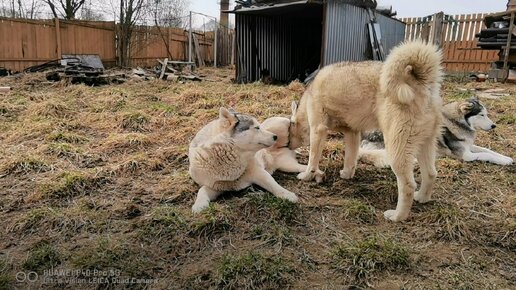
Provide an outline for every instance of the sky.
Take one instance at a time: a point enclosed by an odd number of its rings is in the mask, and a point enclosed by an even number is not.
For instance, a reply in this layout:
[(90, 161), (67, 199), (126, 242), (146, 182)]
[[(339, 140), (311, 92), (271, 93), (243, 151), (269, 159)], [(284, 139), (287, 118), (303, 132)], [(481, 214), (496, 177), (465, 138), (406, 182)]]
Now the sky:
[[(442, 11), (446, 14), (454, 15), (459, 14), (498, 12), (505, 11), (506, 9), (507, 0), (422, 0), (378, 0), (379, 5), (392, 5), (394, 10), (398, 12), (398, 17), (418, 17), (425, 16)], [(219, 0), (190, 0), (190, 9), (193, 11), (198, 12), (217, 17), (219, 16)], [(233, 7), (234, 1), (231, 1)]]

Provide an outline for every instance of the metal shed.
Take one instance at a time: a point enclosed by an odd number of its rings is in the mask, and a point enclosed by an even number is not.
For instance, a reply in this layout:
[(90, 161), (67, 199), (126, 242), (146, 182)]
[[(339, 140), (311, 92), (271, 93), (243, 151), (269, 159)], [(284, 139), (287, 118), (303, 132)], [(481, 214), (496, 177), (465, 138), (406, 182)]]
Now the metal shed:
[[(243, 4), (236, 6), (234, 10), (227, 12), (236, 14), (236, 55), (237, 65), (236, 78), (239, 83), (253, 82), (259, 80), (263, 71), (267, 70), (272, 78), (281, 82), (287, 82), (297, 78), (303, 80), (307, 75), (322, 66), (341, 61), (358, 61), (376, 59), (371, 40), (371, 34), (377, 35), (376, 40), (382, 44), (384, 55), (388, 53), (393, 47), (404, 39), (405, 29), (405, 24), (398, 20), (381, 14), (376, 11), (376, 0), (275, 0), (248, 0), (239, 2)], [(376, 27), (372, 33), (370, 27)]]

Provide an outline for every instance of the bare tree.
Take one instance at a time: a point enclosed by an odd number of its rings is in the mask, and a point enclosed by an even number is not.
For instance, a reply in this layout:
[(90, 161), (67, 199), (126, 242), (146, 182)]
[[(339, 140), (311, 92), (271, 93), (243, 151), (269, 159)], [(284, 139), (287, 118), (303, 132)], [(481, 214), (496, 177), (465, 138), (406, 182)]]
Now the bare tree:
[(154, 24), (158, 26), (169, 27), (176, 27), (181, 28), (185, 26), (187, 22), (187, 13), (189, 2), (188, 0), (150, 0), (154, 2), (152, 6), (152, 16), (154, 20)]
[(146, 4), (147, 4), (145, 0), (120, 0), (119, 27), (118, 39), (119, 57), (119, 65), (124, 66), (129, 66), (129, 59), (131, 39), (135, 24), (140, 20), (140, 18), (144, 12)]
[[(138, 43), (132, 43), (133, 33), (136, 25), (148, 25), (152, 23), (161, 31), (161, 26), (180, 27), (182, 23), (177, 21), (184, 21), (184, 18), (189, 0), (113, 0), (116, 2), (111, 2), (112, 7), (119, 10), (115, 18), (118, 18), (119, 26), (117, 35), (118, 39), (118, 49), (119, 65), (128, 67), (131, 50), (137, 48)], [(161, 33), (162, 38), (165, 36)]]
[(83, 6), (80, 11), (79, 17), (81, 20), (96, 21), (101, 21), (105, 20), (105, 14), (95, 11), (91, 6), (91, 1), (90, 3), (83, 5)]
[(18, 0), (18, 2), (20, 17), (31, 19), (35, 19), (38, 18), (38, 14), (43, 11), (42, 10), (44, 5), (40, 0)]
[[(40, 0), (12, 0), (6, 1), (2, 0), (0, 3), (0, 16), (16, 18), (24, 18), (33, 19), (37, 18), (38, 14), (41, 12), (42, 4)], [(8, 2), (8, 6), (5, 5), (5, 2)]]
[(76, 18), (76, 14), (81, 7), (85, 2), (87, 0), (42, 0), (47, 4), (51, 10), (54, 17), (59, 18), (60, 15), (63, 19), (71, 20)]

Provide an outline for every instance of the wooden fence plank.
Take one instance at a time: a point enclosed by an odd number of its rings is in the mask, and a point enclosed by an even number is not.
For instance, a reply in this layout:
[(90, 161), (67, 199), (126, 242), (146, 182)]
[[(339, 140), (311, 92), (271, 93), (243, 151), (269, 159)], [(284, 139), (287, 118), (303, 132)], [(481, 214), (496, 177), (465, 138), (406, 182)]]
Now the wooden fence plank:
[[(442, 46), (443, 52), (443, 65), (447, 71), (458, 72), (468, 71), (473, 72), (484, 72), (488, 71), (491, 63), (499, 59), (497, 50), (482, 50), (477, 47), (478, 40), (475, 36), (484, 26), (483, 19), (488, 14), (479, 13), (467, 15), (464, 14), (451, 16), (443, 25), (443, 42)], [(405, 40), (412, 40), (421, 36), (421, 32), (425, 30), (422, 23), (422, 18), (407, 17), (401, 20), (406, 23), (406, 29)]]
[[(99, 21), (37, 20), (15, 19), (0, 17), (0, 34), (2, 38), (0, 52), (0, 65), (16, 71), (20, 71), (28, 67), (60, 58), (60, 54), (98, 54), (107, 67), (115, 65), (118, 55), (116, 41), (117, 27), (114, 22)], [(186, 60), (187, 34), (183, 29), (173, 28), (163, 28), (165, 41), (155, 27), (135, 27), (132, 41), (138, 45), (132, 49), (130, 64), (137, 66), (152, 66), (156, 64), (156, 58), (164, 58), (168, 56), (166, 41), (170, 50), (173, 60)], [(197, 33), (199, 41), (199, 49), (203, 59), (213, 61), (213, 50), (214, 36), (213, 32)], [(226, 56), (227, 61), (231, 60)]]

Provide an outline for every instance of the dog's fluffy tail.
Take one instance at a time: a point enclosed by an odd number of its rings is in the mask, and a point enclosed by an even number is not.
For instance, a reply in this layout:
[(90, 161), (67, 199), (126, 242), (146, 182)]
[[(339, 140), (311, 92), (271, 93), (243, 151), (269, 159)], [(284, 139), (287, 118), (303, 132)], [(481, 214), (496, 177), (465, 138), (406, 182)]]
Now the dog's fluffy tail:
[(384, 63), (380, 76), (380, 88), (386, 98), (391, 98), (403, 104), (410, 104), (418, 95), (418, 93), (431, 91), (438, 86), (442, 78), (442, 71), (441, 67), (442, 53), (437, 46), (425, 43), (420, 40), (403, 42), (393, 49)]

